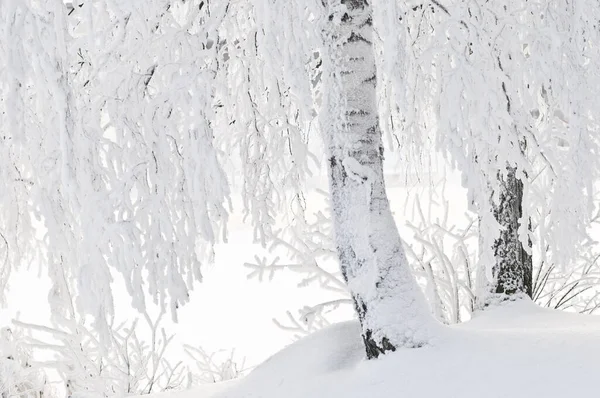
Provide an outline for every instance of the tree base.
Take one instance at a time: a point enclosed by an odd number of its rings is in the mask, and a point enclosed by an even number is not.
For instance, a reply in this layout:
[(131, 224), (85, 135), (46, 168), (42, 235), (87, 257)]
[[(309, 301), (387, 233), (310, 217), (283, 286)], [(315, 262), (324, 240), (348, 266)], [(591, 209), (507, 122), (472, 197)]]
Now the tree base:
[[(372, 330), (368, 330), (362, 334), (364, 346), (365, 346), (366, 354), (368, 360), (375, 359), (379, 358), (381, 356), (391, 352), (395, 352), (398, 348), (391, 343), (388, 338), (384, 337), (380, 342), (376, 342), (372, 337)], [(418, 348), (423, 347), (424, 343), (406, 342), (402, 344), (402, 348)]]
[(525, 300), (532, 301), (530, 297), (525, 293), (508, 294), (502, 293), (490, 293), (478, 303), (478, 310), (484, 310), (491, 307), (499, 306), (507, 302), (512, 302), (520, 300)]

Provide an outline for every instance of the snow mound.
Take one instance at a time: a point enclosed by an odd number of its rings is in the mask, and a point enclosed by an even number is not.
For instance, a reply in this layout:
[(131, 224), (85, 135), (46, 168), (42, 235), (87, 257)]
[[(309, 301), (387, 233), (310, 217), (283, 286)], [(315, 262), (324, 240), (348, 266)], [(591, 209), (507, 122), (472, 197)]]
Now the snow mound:
[(228, 381), (210, 384), (206, 384), (183, 391), (175, 390), (164, 392), (148, 395), (142, 395), (137, 398), (147, 398), (151, 397), (156, 398), (208, 398), (215, 397), (222, 392), (232, 388), (239, 380), (231, 380)]
[(317, 332), (285, 348), (268, 359), (248, 375), (244, 380), (244, 384), (278, 384), (283, 383), (287, 380), (300, 379), (300, 380), (349, 368), (361, 362), (364, 357), (360, 325), (356, 322), (343, 322)]
[[(417, 349), (403, 349), (375, 361), (365, 361), (357, 323), (343, 323), (327, 329), (291, 345), (269, 359), (250, 374), (214, 396), (220, 398), (393, 398), (401, 397), (418, 398), (532, 398), (595, 397), (600, 395), (600, 317), (571, 314), (539, 308), (531, 303), (520, 301), (485, 310), (469, 322), (453, 327), (444, 328), (442, 333), (430, 346)], [(209, 396), (196, 393), (195, 397)]]

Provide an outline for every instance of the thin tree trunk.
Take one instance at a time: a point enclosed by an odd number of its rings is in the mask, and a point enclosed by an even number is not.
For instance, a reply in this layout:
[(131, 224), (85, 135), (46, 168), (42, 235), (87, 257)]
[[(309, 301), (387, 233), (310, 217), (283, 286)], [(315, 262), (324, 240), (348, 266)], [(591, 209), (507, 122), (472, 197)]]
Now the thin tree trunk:
[[(517, 176), (517, 168), (512, 166), (507, 166), (507, 172), (504, 177), (498, 172), (498, 180), (500, 188), (498, 203), (491, 202), (495, 218), (501, 226), (500, 235), (493, 244), (495, 263), (492, 270), (493, 278), (493, 283), (491, 287), (491, 292), (496, 298), (505, 299), (509, 296), (525, 294), (532, 298), (532, 256), (525, 249), (519, 237), (519, 230), (523, 216), (522, 206), (523, 202), (523, 183)], [(507, 88), (507, 82), (503, 82), (501, 87), (506, 99), (506, 110), (508, 114), (512, 114), (511, 98)], [(524, 153), (527, 142), (523, 139), (519, 144), (519, 149)], [(497, 63), (502, 64), (499, 57)], [(530, 249), (531, 242), (527, 241)], [(501, 71), (505, 70), (500, 66)], [(527, 225), (528, 230), (531, 225)]]
[(393, 219), (386, 192), (383, 173), (383, 146), (377, 111), (376, 88), (376, 68), (372, 40), (373, 33), (372, 10), (367, 0), (329, 0), (331, 9), (324, 58), (330, 68), (325, 82), (327, 91), (322, 117), (322, 128), (329, 155), (328, 168), (337, 248), (342, 272), (354, 300), (361, 326), (367, 357), (372, 358), (401, 347), (417, 347), (427, 343), (431, 317), (423, 296), (411, 273), (397, 228)]
[(519, 237), (520, 221), (523, 215), (522, 209), (523, 191), (523, 182), (516, 177), (516, 169), (509, 167), (505, 178), (498, 177), (501, 183), (501, 190), (499, 194), (499, 202), (493, 205), (494, 215), (502, 228), (500, 235), (493, 245), (494, 254), (496, 262), (493, 268), (494, 283), (491, 292), (502, 296), (520, 294), (532, 295), (532, 257), (525, 249)]

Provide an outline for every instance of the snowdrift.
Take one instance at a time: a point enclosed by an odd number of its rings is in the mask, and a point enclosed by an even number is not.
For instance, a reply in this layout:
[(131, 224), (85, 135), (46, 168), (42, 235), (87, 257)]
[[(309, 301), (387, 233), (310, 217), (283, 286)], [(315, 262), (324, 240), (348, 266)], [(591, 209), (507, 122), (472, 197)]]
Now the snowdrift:
[(246, 398), (433, 398), (443, 397), (452, 398), (533, 398), (600, 397), (600, 317), (566, 313), (540, 308), (529, 302), (521, 301), (508, 303), (480, 313), (472, 320), (461, 325), (445, 328), (429, 347), (401, 350), (375, 361), (364, 361), (358, 325), (353, 322), (340, 324), (317, 333), (288, 347), (272, 357), (246, 377), (228, 385), (218, 391), (199, 391), (181, 394), (177, 397)]

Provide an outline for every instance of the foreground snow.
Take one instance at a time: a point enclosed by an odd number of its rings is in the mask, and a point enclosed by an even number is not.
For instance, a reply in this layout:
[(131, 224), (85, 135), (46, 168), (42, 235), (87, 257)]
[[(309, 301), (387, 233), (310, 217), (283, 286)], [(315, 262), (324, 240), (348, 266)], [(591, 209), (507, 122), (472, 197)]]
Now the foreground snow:
[(471, 321), (461, 325), (444, 329), (443, 333), (427, 348), (401, 350), (376, 361), (364, 362), (358, 325), (353, 322), (340, 324), (318, 333), (290, 346), (272, 357), (243, 379), (221, 386), (210, 386), (203, 390), (172, 394), (173, 398), (318, 398), (354, 398), (379, 397), (436, 398), (440, 397), (481, 398), (523, 398), (594, 397), (600, 395), (600, 317), (564, 313), (540, 308), (528, 302), (513, 302), (481, 313)]

